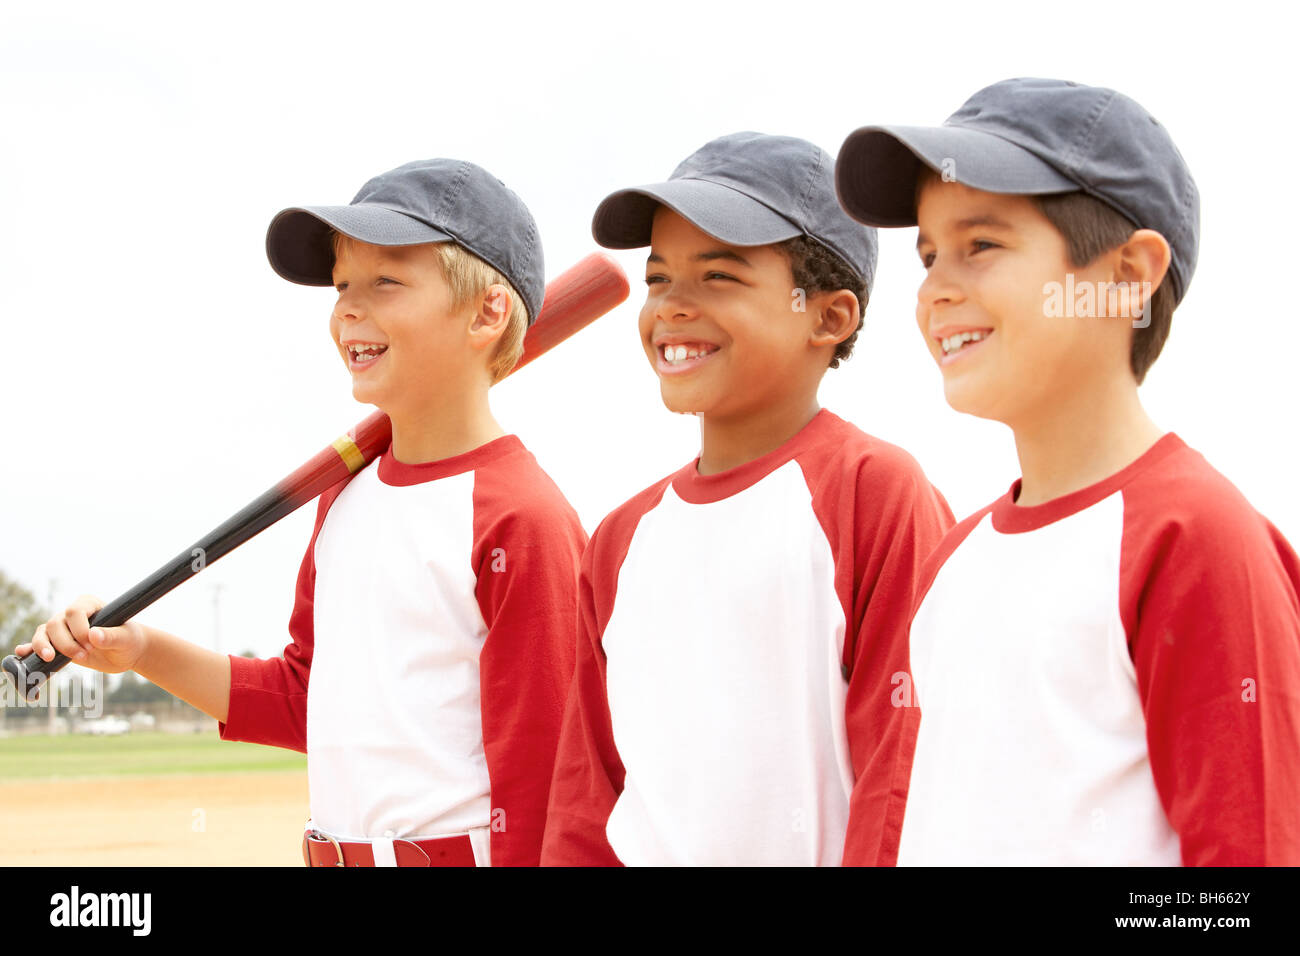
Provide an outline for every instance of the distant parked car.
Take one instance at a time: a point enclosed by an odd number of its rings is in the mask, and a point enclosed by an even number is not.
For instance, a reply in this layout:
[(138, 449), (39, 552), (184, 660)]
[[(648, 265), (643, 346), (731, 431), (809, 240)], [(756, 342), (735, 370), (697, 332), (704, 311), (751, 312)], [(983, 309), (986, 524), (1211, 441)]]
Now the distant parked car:
[(131, 715), (129, 719), (130, 726), (132, 730), (153, 729), (157, 726), (155, 716), (147, 712), (140, 711)]
[(93, 720), (85, 721), (81, 728), (83, 732), (94, 735), (117, 735), (126, 733), (130, 731), (131, 725), (129, 721), (119, 716), (106, 716)]

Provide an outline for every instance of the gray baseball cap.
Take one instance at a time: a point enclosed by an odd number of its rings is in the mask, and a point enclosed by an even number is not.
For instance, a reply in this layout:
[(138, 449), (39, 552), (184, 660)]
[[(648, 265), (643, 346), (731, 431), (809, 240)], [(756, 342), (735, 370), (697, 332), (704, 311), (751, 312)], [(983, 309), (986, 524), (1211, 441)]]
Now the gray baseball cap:
[(1197, 261), (1199, 234), (1199, 194), (1191, 173), (1167, 131), (1140, 104), (1113, 90), (1053, 79), (1020, 78), (1001, 81), (977, 92), (939, 127), (865, 126), (850, 134), (838, 154), (836, 184), (843, 207), (858, 221), (878, 226), (916, 226), (915, 185), (923, 163), (950, 180), (984, 191), (1021, 195), (1038, 195), (1082, 190), (1121, 213), (1137, 227), (1159, 231), (1171, 245), (1170, 275), (1176, 303), (1184, 297)]
[(877, 262), (876, 230), (855, 222), (841, 208), (835, 194), (833, 160), (824, 150), (803, 139), (750, 132), (738, 132), (711, 140), (681, 163), (666, 182), (618, 190), (602, 200), (593, 217), (592, 228), (594, 239), (606, 248), (627, 249), (650, 245), (653, 215), (661, 203), (707, 234), (734, 246), (769, 245), (805, 234), (830, 249), (864, 280), (869, 294)]
[(474, 163), (451, 159), (413, 161), (370, 179), (347, 206), (308, 206), (287, 208), (274, 216), (266, 236), (267, 255), (274, 270), (287, 280), (304, 285), (332, 286), (333, 253), (329, 239), (330, 229), (372, 245), (397, 246), (453, 241), (498, 270), (522, 296), (531, 324), (540, 312), (545, 289), (544, 261), (536, 223), (522, 200), (495, 177)]

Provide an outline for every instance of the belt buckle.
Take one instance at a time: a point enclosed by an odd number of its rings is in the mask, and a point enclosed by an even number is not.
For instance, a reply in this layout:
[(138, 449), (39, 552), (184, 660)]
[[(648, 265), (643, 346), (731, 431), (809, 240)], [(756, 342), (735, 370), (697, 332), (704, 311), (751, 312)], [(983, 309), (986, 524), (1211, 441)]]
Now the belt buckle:
[(309, 848), (309, 841), (313, 839), (325, 840), (332, 844), (336, 853), (336, 862), (333, 866), (345, 867), (344, 856), (342, 849), (337, 839), (332, 836), (315, 829), (305, 831), (303, 847), (304, 860), (308, 867), (312, 866)]

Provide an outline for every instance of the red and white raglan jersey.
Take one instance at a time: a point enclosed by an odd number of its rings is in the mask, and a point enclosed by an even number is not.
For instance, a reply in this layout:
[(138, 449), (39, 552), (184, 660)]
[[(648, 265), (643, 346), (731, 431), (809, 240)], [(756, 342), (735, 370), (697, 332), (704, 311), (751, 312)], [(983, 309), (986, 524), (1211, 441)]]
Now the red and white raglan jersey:
[[(636, 496), (603, 520), (584, 555), (579, 592), (578, 658), (557, 759), (543, 853), (543, 865), (634, 864), (838, 864), (843, 860), (874, 862), (901, 822), (902, 794), (895, 779), (907, 710), (890, 706), (890, 674), (906, 668), (906, 631), (917, 576), (925, 558), (952, 523), (951, 511), (911, 457), (822, 409), (794, 438), (766, 456), (722, 473), (701, 477), (694, 462)], [(852, 793), (855, 813), (876, 825), (859, 830), (856, 847), (844, 846)]]
[(1291, 547), (1227, 480), (1174, 434), (1167, 434), (1134, 463), (1100, 483), (1038, 506), (1017, 507), (1018, 481), (1006, 495), (956, 526), (927, 564), (910, 637), (911, 664), (920, 712), (898, 863), (928, 865), (1223, 865), (1300, 864), (1300, 563)]
[(301, 567), (290, 628), (293, 640), (280, 659), (260, 660), (233, 657), (228, 721), (219, 728), (223, 739), (254, 741), (307, 752), (313, 825), (341, 840), (389, 837), (420, 839), (470, 832), (478, 854), (488, 841), (493, 865), (538, 864), (550, 779), (567, 688), (573, 669), (577, 574), (586, 536), (574, 511), (517, 437), (509, 434), (454, 458), (419, 464), (401, 464), (389, 451), (321, 496), (312, 539)]

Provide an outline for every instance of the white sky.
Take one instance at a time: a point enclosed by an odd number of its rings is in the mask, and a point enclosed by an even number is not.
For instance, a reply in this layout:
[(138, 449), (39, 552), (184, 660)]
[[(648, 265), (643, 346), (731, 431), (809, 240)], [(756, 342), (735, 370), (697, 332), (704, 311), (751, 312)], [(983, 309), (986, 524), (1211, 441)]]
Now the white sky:
[[(1202, 190), (1201, 262), (1164, 353), (1142, 389), (1149, 411), (1217, 465), (1293, 542), (1300, 542), (1295, 440), (1294, 305), (1283, 303), (1298, 204), (1291, 174), (1298, 143), (1293, 31), (1245, 2), (1213, 20), (1191, 19), (1189, 4), (743, 4), (397, 4), (373, 0), (364, 4), (62, 4), (0, 13), (0, 259), (6, 364), (0, 382), (6, 450), (0, 461), (0, 568), (61, 607), (83, 591), (110, 600), (193, 542), (374, 409), (357, 404), (326, 331), (332, 292), (286, 284), (267, 265), (262, 241), (271, 216), (285, 205), (346, 203), (368, 177), (412, 159), (451, 155), (480, 163), (521, 194), (540, 223), (551, 278), (591, 250), (590, 214), (610, 190), (664, 179), (681, 159), (712, 137), (743, 128), (806, 137), (834, 154), (850, 131), (869, 122), (939, 123), (976, 89), (1008, 76), (1053, 76), (1121, 89), (1152, 111), (1172, 133)], [(493, 392), (496, 417), (524, 440), (572, 501), (590, 531), (607, 511), (698, 453), (696, 420), (665, 411), (635, 334), (644, 252), (618, 253), (634, 284), (631, 301)], [(853, 359), (824, 382), (822, 405), (912, 452), (961, 516), (999, 496), (1019, 474), (1007, 429), (952, 412), (914, 324), (915, 230), (882, 231), (879, 277)], [(214, 585), (221, 584), (220, 650), (276, 654), (285, 644), (294, 583), (315, 513), (306, 506), (157, 603), (140, 619), (212, 647)]]

